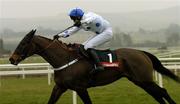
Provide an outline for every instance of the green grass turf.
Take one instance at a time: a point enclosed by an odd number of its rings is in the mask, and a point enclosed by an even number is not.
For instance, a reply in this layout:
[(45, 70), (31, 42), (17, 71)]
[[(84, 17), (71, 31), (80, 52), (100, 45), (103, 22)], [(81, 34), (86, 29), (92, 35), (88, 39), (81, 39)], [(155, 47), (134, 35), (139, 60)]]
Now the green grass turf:
[[(2, 76), (1, 80), (0, 95), (0, 104), (46, 104), (49, 98), (51, 91), (53, 87), (54, 83), (53, 83), (49, 86), (47, 83), (47, 77), (28, 77), (24, 79), (13, 77), (3, 78)], [(145, 91), (138, 87), (133, 84), (123, 77), (122, 79), (115, 82), (106, 86), (99, 87), (93, 88), (88, 89), (90, 95), (92, 99), (93, 104), (158, 104), (152, 97), (148, 95)], [(178, 104), (180, 104), (180, 85), (170, 79), (168, 79), (164, 78), (164, 86), (172, 97), (177, 103)], [(58, 104), (72, 104), (72, 92), (68, 90), (61, 98), (57, 103)], [(81, 100), (78, 97), (78, 104), (83, 104)]]

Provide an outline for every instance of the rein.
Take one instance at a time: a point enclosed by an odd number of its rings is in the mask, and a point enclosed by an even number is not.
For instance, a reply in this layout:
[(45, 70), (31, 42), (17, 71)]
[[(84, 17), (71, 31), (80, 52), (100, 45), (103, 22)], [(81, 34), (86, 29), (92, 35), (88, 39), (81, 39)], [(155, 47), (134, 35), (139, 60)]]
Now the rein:
[(48, 45), (43, 49), (36, 53), (42, 53), (43, 52), (47, 49), (56, 41), (58, 41), (56, 39), (54, 40)]
[(67, 50), (66, 47), (65, 48), (62, 44), (58, 43), (58, 40), (56, 39), (54, 40), (48, 45), (43, 49), (36, 53), (41, 53), (45, 51), (47, 49), (53, 44), (57, 41), (58, 44), (65, 50)]

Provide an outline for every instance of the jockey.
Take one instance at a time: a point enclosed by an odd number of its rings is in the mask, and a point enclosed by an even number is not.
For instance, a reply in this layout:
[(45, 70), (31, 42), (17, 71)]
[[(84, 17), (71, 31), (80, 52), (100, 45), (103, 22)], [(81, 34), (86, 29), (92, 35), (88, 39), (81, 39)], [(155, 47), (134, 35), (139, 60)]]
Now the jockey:
[(112, 27), (111, 27), (109, 22), (99, 15), (96, 14), (91, 12), (85, 13), (84, 12), (82, 9), (78, 8), (75, 8), (71, 10), (69, 14), (70, 18), (74, 21), (74, 25), (70, 28), (59, 34), (54, 36), (54, 39), (58, 39), (60, 37), (64, 37), (64, 38), (68, 37), (73, 34), (80, 30), (80, 29), (84, 29), (86, 31), (91, 31), (96, 34), (83, 43), (84, 47), (84, 49), (81, 49), (79, 50), (81, 51), (85, 49), (86, 51), (87, 49), (88, 54), (92, 57), (95, 62), (97, 66), (95, 70), (104, 70), (104, 67), (100, 65), (100, 60), (96, 52), (93, 48), (95, 48), (97, 46), (104, 44), (106, 42), (110, 41), (113, 35), (112, 31)]

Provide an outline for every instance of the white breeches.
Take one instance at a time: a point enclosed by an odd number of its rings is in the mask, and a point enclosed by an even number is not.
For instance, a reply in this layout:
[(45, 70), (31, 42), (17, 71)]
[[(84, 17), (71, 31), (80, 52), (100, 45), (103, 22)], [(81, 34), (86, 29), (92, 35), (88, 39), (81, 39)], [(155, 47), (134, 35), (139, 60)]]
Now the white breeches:
[(106, 42), (110, 41), (110, 39), (111, 39), (113, 35), (112, 28), (110, 27), (108, 28), (101, 33), (99, 34), (97, 34), (91, 37), (86, 41), (83, 43), (85, 50), (87, 50), (89, 48), (93, 48), (100, 45), (104, 44)]

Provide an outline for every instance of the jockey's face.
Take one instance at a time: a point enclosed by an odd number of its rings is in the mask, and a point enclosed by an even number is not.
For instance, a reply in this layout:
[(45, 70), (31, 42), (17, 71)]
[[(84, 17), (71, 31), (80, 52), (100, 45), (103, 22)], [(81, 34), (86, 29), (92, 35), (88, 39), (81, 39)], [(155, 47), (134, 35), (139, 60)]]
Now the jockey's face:
[(75, 23), (81, 22), (80, 21), (82, 17), (80, 17), (70, 16), (70, 17), (74, 22)]

